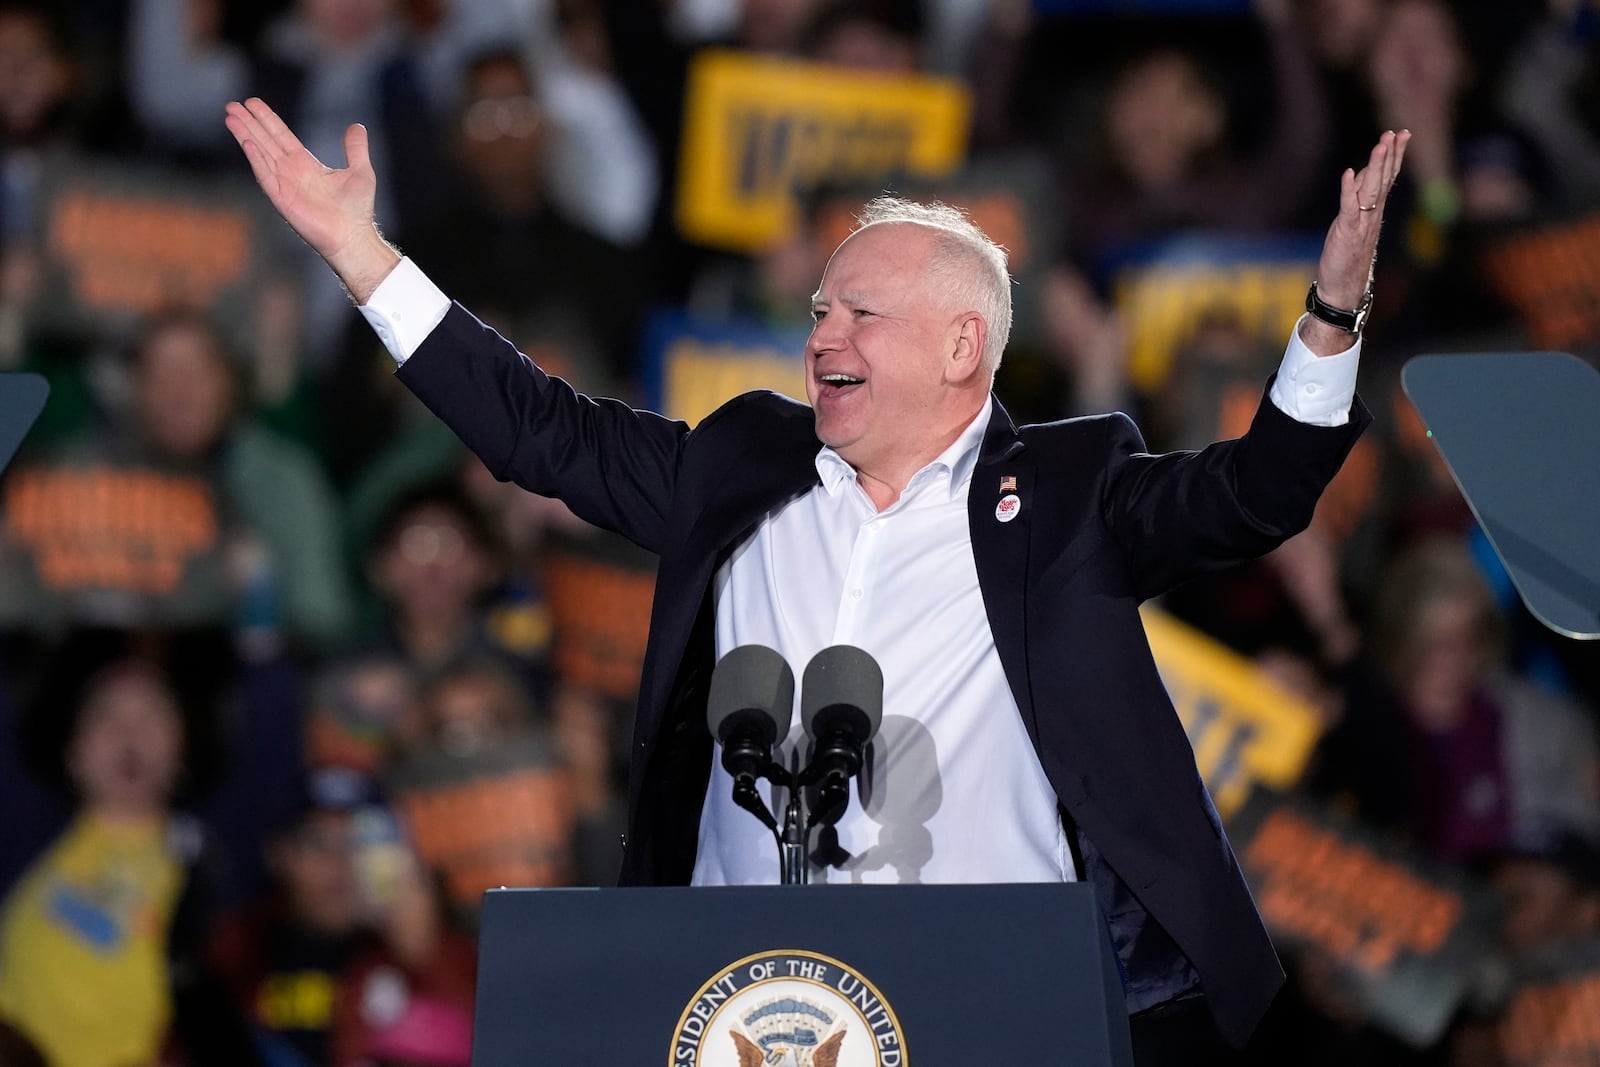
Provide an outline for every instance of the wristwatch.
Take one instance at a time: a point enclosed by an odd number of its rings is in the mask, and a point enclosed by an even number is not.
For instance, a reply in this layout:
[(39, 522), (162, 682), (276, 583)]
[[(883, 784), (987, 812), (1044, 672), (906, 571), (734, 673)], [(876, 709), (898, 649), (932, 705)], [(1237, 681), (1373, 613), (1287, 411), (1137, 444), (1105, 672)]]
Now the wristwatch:
[(1360, 335), (1370, 312), (1374, 294), (1370, 285), (1364, 292), (1357, 308), (1353, 310), (1338, 308), (1323, 301), (1318, 294), (1317, 282), (1313, 280), (1308, 291), (1305, 304), (1305, 310), (1322, 321), (1336, 328), (1355, 335)]

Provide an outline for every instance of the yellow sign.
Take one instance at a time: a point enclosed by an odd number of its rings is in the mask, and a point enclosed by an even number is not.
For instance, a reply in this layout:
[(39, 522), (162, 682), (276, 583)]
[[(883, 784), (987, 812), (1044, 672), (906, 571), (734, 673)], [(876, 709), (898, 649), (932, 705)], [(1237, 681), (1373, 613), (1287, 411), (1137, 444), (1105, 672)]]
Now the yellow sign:
[(1282, 790), (1298, 781), (1322, 728), (1315, 709), (1259, 672), (1248, 660), (1157, 609), (1142, 609), (1146, 632), (1160, 672), (1193, 747), (1198, 767), (1223, 818), (1230, 817), (1246, 800), (1254, 784)]
[(934, 178), (955, 171), (963, 163), (971, 101), (967, 89), (952, 79), (856, 72), (826, 65), (710, 49), (696, 56), (689, 74), (677, 220), (680, 230), (692, 240), (740, 251), (757, 251), (791, 232), (795, 224), (794, 194), (827, 183), (877, 183), (900, 173)]
[(734, 396), (751, 390), (768, 389), (805, 401), (804, 361), (797, 355), (785, 353), (773, 348), (750, 348), (724, 342), (716, 343), (686, 336), (670, 344), (664, 355), (665, 364), (663, 410), (669, 417), (682, 419), (692, 425)]
[(1244, 333), (1278, 345), (1285, 343), (1304, 308), (1306, 288), (1316, 269), (1315, 260), (1240, 261), (1172, 264), (1157, 263), (1124, 269), (1113, 286), (1116, 307), (1128, 331), (1130, 375), (1135, 385), (1148, 393), (1160, 387), (1169, 372), (1175, 354), (1203, 321), (1222, 318), (1237, 325)]

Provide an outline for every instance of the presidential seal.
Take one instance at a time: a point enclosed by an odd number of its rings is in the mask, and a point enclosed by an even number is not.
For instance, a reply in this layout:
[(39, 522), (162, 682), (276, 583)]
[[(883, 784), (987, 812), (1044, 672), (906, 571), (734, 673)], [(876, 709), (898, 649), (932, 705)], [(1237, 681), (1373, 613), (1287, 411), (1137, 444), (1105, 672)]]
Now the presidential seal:
[(669, 1067), (905, 1067), (909, 1064), (901, 1028), (894, 1012), (875, 987), (856, 971), (836, 959), (805, 950), (774, 950), (741, 959), (706, 981), (679, 1019), (668, 1060)]

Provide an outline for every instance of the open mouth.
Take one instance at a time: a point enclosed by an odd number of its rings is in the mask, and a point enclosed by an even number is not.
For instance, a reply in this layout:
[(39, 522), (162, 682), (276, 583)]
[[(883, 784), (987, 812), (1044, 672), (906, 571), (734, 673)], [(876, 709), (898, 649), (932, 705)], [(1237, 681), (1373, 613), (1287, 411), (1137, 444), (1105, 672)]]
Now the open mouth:
[(863, 379), (840, 373), (829, 373), (817, 376), (821, 390), (821, 394), (825, 396), (837, 396), (865, 383)]

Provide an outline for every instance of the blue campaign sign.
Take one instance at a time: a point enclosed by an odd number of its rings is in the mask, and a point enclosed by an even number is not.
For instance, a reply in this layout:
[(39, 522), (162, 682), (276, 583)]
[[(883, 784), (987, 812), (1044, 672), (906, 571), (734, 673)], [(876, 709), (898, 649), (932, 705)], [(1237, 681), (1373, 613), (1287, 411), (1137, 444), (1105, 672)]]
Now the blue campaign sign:
[(677, 310), (657, 313), (648, 320), (644, 329), (643, 364), (650, 408), (692, 424), (737, 394), (756, 389), (769, 389), (805, 401), (803, 349), (808, 331), (799, 327), (775, 328), (754, 320), (721, 320)]

